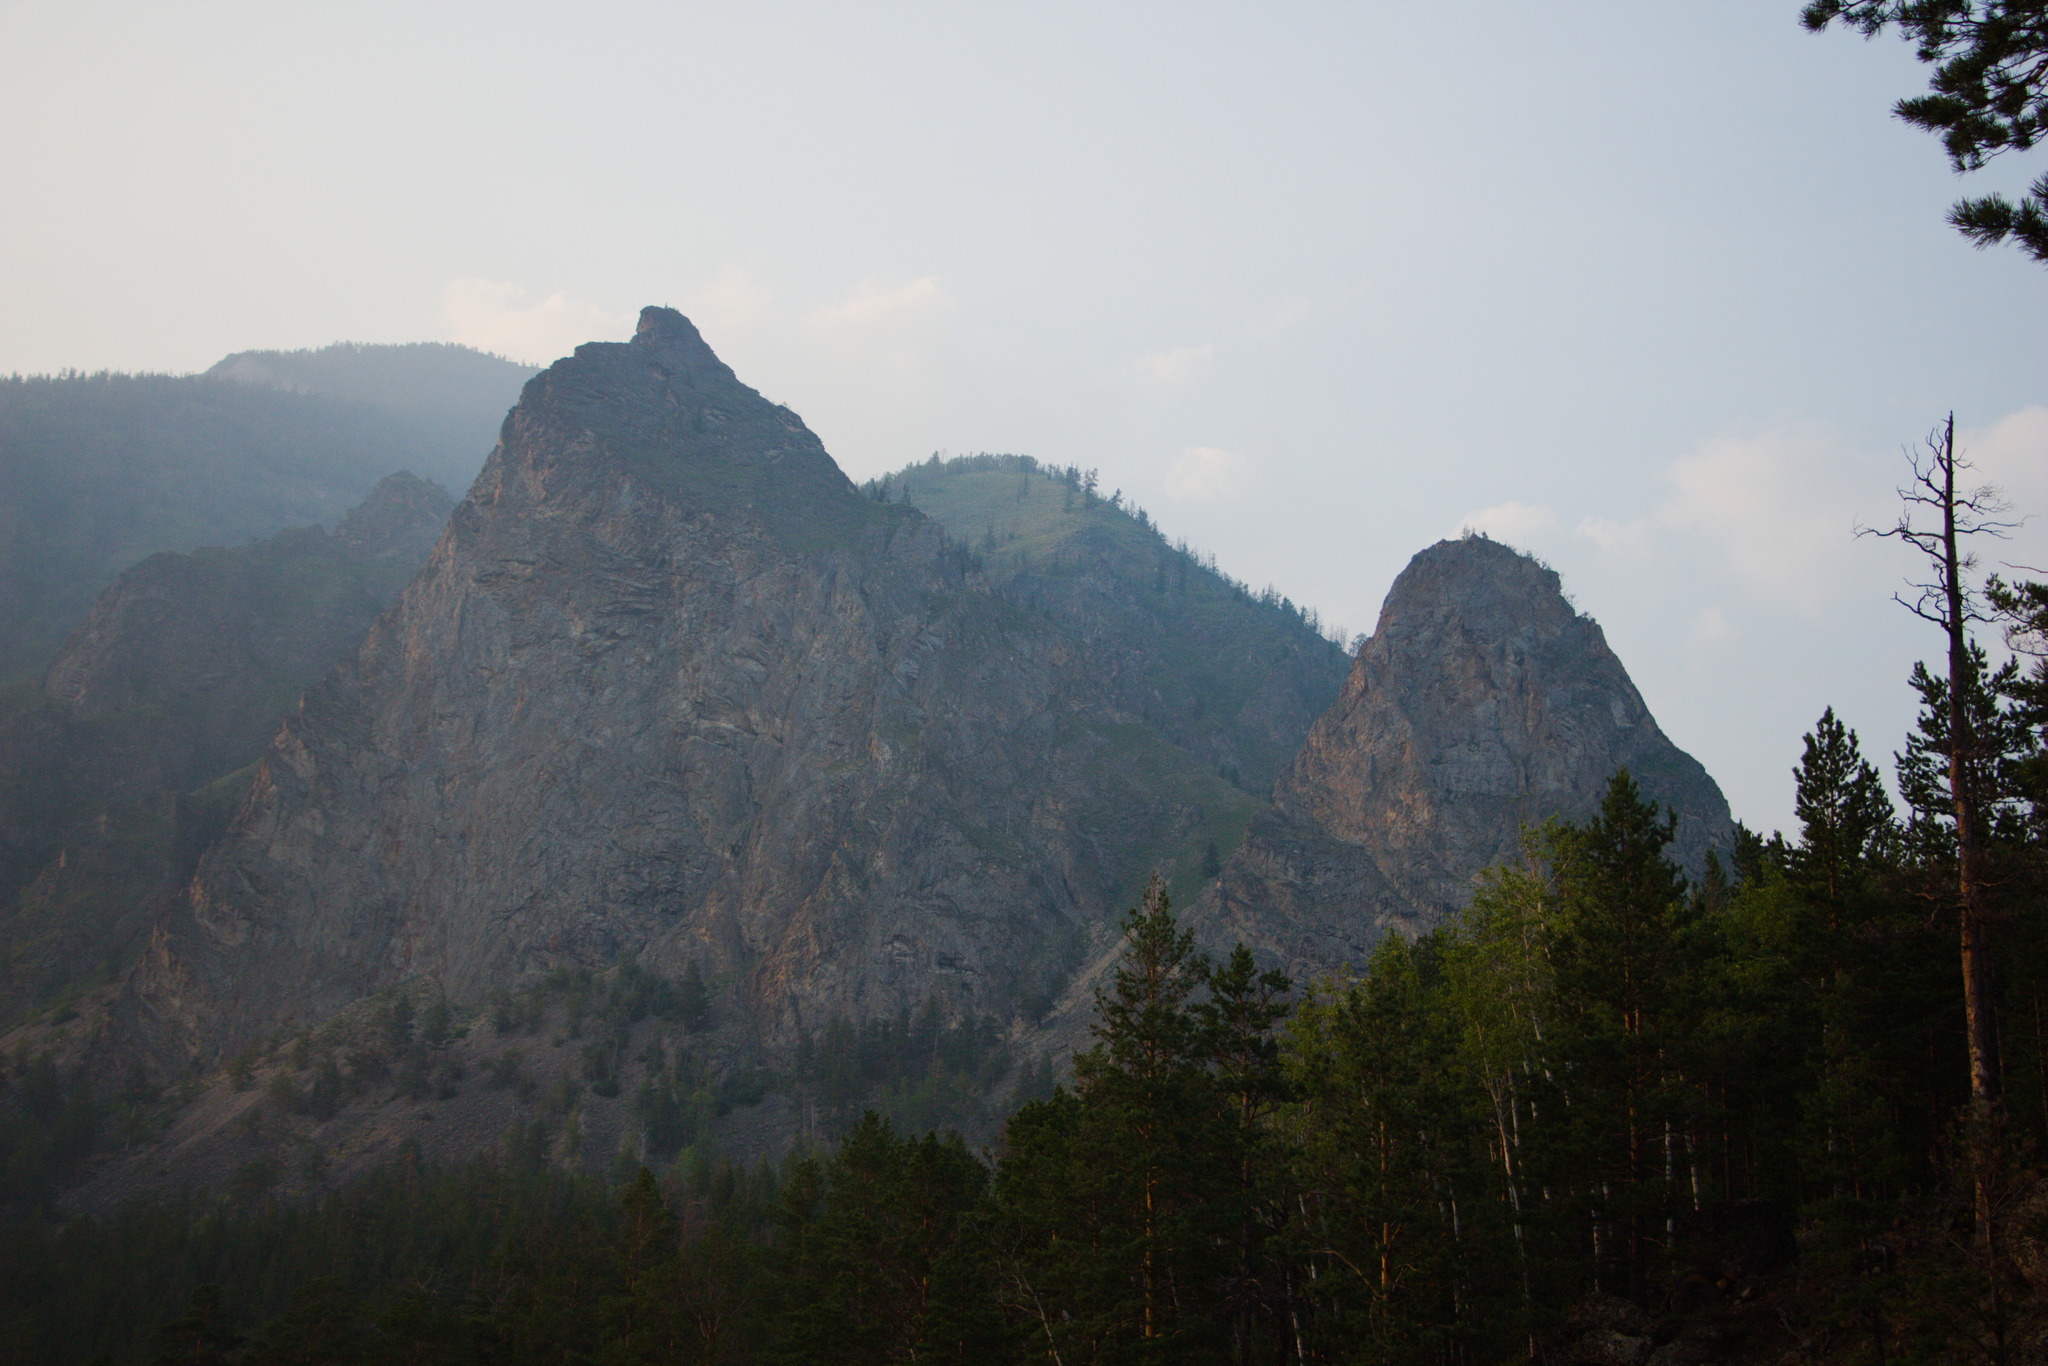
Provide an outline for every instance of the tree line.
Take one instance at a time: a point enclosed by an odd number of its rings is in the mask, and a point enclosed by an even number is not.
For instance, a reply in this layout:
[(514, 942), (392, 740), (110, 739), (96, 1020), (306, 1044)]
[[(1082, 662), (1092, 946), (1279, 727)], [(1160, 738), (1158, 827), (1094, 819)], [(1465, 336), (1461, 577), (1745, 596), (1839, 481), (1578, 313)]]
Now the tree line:
[[(1942, 1360), (1967, 1339), (2010, 1361), (2038, 1322), (2025, 1267), (2041, 1250), (2032, 1152), (2048, 1132), (2048, 945), (2025, 908), (2039, 889), (2042, 672), (1991, 672), (1971, 702), (1986, 731), (2006, 736), (1987, 841), (2000, 873), (1988, 932), (1998, 969), (2002, 1102), (1987, 1122), (1975, 1110), (1953, 952), (1953, 850), (1939, 778), (1947, 709), (1939, 680), (1921, 671), (1922, 723), (1900, 758), (1901, 813), (1853, 733), (1829, 712), (1808, 736), (1797, 771), (1796, 838), (1738, 836), (1732, 854), (1689, 881), (1667, 856), (1673, 821), (1618, 772), (1594, 814), (1528, 830), (1519, 859), (1490, 871), (1461, 919), (1413, 942), (1389, 937), (1360, 972), (1301, 990), (1240, 947), (1218, 961), (1199, 951), (1156, 882), (1124, 922), (1124, 955), (1101, 992), (1093, 1043), (1054, 1092), (1017, 1110), (991, 1152), (973, 1152), (957, 1134), (903, 1133), (870, 1112), (833, 1147), (752, 1172), (700, 1162), (665, 1175), (622, 1170), (616, 1187), (499, 1158), (438, 1174), (405, 1165), (310, 1209), (151, 1208), (9, 1234), (5, 1312), (25, 1343), (54, 1323), (91, 1326), (92, 1343), (49, 1342), (48, 1360), (88, 1360), (84, 1345), (140, 1361), (403, 1362), (1469, 1362), (1567, 1358), (1575, 1307), (1601, 1298), (1661, 1317), (1731, 1303), (1787, 1276), (1806, 1288), (1799, 1309), (1845, 1360)], [(180, 1310), (111, 1344), (107, 1286), (160, 1283), (166, 1265), (209, 1278)], [(2013, 1228), (2001, 1261), (1982, 1255), (1973, 1233), (1981, 1186)]]

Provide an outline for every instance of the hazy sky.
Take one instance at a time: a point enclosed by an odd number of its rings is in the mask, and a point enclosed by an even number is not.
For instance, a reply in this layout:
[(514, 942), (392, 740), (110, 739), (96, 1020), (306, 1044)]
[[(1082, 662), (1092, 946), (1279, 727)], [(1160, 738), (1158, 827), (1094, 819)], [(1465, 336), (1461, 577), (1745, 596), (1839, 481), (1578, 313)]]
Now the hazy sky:
[[(232, 349), (444, 338), (543, 362), (590, 337), (624, 337), (640, 304), (681, 306), (745, 380), (799, 411), (856, 478), (940, 449), (1012, 451), (1092, 467), (1233, 571), (1363, 631), (1410, 554), (1469, 523), (1544, 555), (1608, 634), (1669, 734), (1705, 762), (1752, 825), (1787, 826), (1799, 735), (1833, 702), (1888, 767), (1913, 712), (1904, 674), (1939, 643), (1887, 597), (1911, 565), (1852, 526), (1892, 518), (1900, 452), (1953, 407), (1970, 448), (2025, 512), (2048, 515), (2048, 272), (2008, 250), (1976, 253), (1941, 221), (1958, 192), (2020, 185), (2039, 159), (1954, 178), (1933, 139), (1888, 117), (1890, 101), (1925, 84), (1902, 43), (1802, 31), (1795, 0), (1393, 4), (290, 5), (0, 3), (0, 278), (6, 282), (0, 370), (202, 368)], [(2048, 520), (1989, 555), (2048, 567)]]

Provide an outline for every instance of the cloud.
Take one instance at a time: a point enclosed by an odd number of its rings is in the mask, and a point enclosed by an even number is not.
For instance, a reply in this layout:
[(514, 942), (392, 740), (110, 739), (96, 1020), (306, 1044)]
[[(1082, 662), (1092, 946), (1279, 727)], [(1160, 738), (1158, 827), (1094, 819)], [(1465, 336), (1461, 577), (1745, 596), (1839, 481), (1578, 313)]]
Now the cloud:
[(1710, 605), (1694, 614), (1690, 626), (1688, 645), (1696, 652), (1710, 653), (1731, 644), (1737, 636), (1737, 631), (1728, 614), (1721, 605)]
[(1182, 452), (1168, 472), (1165, 483), (1169, 495), (1178, 499), (1209, 502), (1220, 501), (1236, 491), (1245, 462), (1239, 457), (1222, 449), (1210, 447), (1190, 447)]
[[(1870, 460), (1847, 449), (1823, 427), (1784, 427), (1753, 436), (1714, 438), (1673, 462), (1662, 475), (1668, 494), (1647, 513), (1620, 519), (1588, 514), (1575, 525), (1573, 534), (1608, 554), (1662, 562), (1693, 576), (1715, 561), (1754, 594), (1812, 619), (1851, 582), (1855, 489), (1869, 481)], [(1716, 606), (1716, 620), (1727, 629), (1727, 612)]]
[(1140, 374), (1165, 387), (1179, 387), (1209, 372), (1213, 367), (1215, 347), (1209, 344), (1147, 354), (1135, 361), (1135, 367)]
[(442, 317), (450, 340), (524, 361), (543, 364), (572, 351), (576, 345), (593, 340), (622, 340), (631, 333), (631, 315), (615, 314), (557, 292), (529, 305), (525, 289), (517, 284), (464, 276), (449, 282), (442, 294)]
[(1535, 539), (1556, 530), (1559, 520), (1555, 511), (1547, 507), (1509, 501), (1473, 512), (1462, 518), (1452, 535), (1459, 536), (1468, 531), (1483, 533), (1499, 541), (1525, 546)]
[(846, 300), (814, 310), (806, 320), (812, 327), (835, 332), (897, 332), (926, 326), (949, 319), (958, 301), (932, 276), (923, 276), (893, 288), (886, 288), (872, 275)]
[(1754, 591), (1813, 617), (1847, 580), (1855, 511), (1843, 500), (1843, 474), (1862, 462), (1820, 427), (1786, 427), (1751, 437), (1713, 439), (1674, 463), (1665, 476), (1675, 491), (1653, 514), (1658, 531), (1699, 535), (1717, 548), (1728, 567)]
[[(1986, 428), (1958, 431), (1957, 450), (1973, 465), (1977, 481), (1994, 484), (2012, 506), (2011, 521), (2026, 518), (2048, 521), (2048, 407), (2029, 406), (2013, 413)], [(2003, 557), (1986, 546), (1982, 557), (1988, 565)], [(2037, 527), (2026, 539), (2039, 541)]]
[(1574, 534), (1591, 541), (1605, 551), (1612, 553), (1639, 553), (1650, 547), (1649, 519), (1641, 517), (1622, 521), (1596, 516), (1586, 516), (1574, 529)]

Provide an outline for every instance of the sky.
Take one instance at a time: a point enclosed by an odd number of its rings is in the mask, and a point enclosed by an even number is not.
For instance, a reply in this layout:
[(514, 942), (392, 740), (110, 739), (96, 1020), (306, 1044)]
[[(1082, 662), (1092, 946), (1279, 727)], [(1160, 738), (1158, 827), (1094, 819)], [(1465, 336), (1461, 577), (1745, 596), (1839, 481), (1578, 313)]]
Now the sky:
[(1933, 139), (1888, 114), (1926, 76), (1899, 40), (1803, 31), (1796, 0), (1401, 3), (785, 4), (0, 4), (1, 371), (195, 370), (239, 349), (447, 339), (542, 363), (585, 340), (623, 338), (644, 303), (681, 307), (744, 380), (800, 412), (855, 479), (940, 451), (1013, 451), (1088, 468), (1255, 587), (1269, 584), (1353, 631), (1370, 631), (1392, 577), (1424, 545), (1472, 526), (1543, 557), (1604, 630), (1669, 736), (1704, 762), (1752, 827), (1788, 829), (1800, 736), (1832, 704), (1887, 769), (1915, 713), (1906, 673), (1941, 642), (1890, 598), (1915, 568), (1898, 545), (1854, 532), (1894, 521), (1906, 451), (1953, 410), (1964, 450), (2028, 521), (1985, 562), (2048, 566), (2048, 270), (2009, 250), (1975, 251), (1942, 222), (1957, 195), (2021, 187), (2048, 158), (2019, 156), (1958, 178)]

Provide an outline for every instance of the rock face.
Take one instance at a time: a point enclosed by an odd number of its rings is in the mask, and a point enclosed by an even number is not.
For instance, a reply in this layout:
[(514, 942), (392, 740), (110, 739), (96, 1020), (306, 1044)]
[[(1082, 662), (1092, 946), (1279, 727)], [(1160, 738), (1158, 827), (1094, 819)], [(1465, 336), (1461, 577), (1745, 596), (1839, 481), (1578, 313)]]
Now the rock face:
[(610, 966), (629, 956), (672, 976), (694, 961), (772, 1055), (830, 1017), (866, 1018), (935, 1001), (950, 1013), (1010, 1016), (1021, 999), (1050, 990), (1095, 942), (1117, 895), (1150, 855), (1200, 827), (1206, 805), (1243, 797), (1126, 711), (1052, 622), (1002, 599), (925, 515), (862, 497), (797, 417), (740, 383), (677, 312), (647, 309), (631, 343), (586, 345), (530, 382), (489, 461), (423, 570), (350, 661), (309, 694), (280, 730), (229, 833), (208, 853), (125, 998), (125, 1017), (167, 1060), (209, 1060), (275, 1028), (311, 1023), (385, 985), (425, 976), (461, 1003), (553, 966)]
[(156, 890), (189, 870), (200, 846), (218, 832), (230, 793), (209, 788), (256, 760), (301, 690), (350, 653), (424, 560), (454, 503), (441, 488), (402, 472), (384, 479), (331, 535), (317, 526), (292, 528), (245, 547), (152, 555), (119, 576), (63, 645), (35, 691), (0, 704), (0, 1028), (33, 1003), (129, 954)]
[(1476, 536), (1439, 543), (1415, 556), (1388, 593), (1375, 634), (1361, 648), (1336, 704), (1315, 724), (1289, 772), (1276, 783), (1273, 806), (1190, 913), (1204, 936), (1221, 944), (1240, 938), (1302, 975), (1362, 962), (1382, 934), (1424, 932), (1464, 905), (1477, 872), (1514, 854), (1522, 824), (1589, 813), (1617, 767), (1627, 767), (1646, 793), (1680, 818), (1674, 856), (1694, 869), (1731, 829), (1727, 802), (1705, 770), (1663, 735), (1598, 626), (1569, 605), (1552, 570), (1506, 546)]

